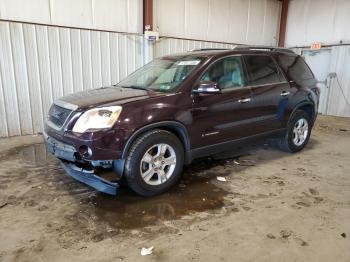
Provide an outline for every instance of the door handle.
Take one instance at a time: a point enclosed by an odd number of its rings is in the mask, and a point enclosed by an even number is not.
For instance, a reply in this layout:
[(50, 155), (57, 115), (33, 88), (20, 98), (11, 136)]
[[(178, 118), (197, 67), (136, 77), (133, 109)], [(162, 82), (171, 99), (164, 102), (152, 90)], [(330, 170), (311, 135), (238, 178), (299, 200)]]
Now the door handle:
[(241, 98), (243, 99), (239, 99), (238, 102), (241, 103), (247, 103), (251, 102), (251, 98)]
[(279, 95), (283, 96), (287, 96), (291, 93), (288, 91), (284, 91)]

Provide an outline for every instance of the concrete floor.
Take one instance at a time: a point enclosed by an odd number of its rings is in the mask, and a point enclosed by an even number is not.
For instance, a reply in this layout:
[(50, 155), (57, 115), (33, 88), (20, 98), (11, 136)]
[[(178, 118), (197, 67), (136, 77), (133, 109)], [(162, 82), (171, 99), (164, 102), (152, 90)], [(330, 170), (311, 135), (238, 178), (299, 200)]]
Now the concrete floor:
[[(0, 139), (0, 261), (200, 261), (350, 261), (350, 119), (319, 116), (309, 144), (302, 152), (295, 154), (284, 153), (263, 142), (209, 159), (198, 160), (185, 169), (183, 179), (171, 192), (152, 198), (143, 198), (136, 196), (127, 189), (122, 189), (118, 197), (111, 197), (98, 193), (76, 182), (64, 174), (56, 160), (46, 154), (40, 136)], [(154, 246), (154, 254), (140, 258), (140, 248)], [(217, 181), (216, 176), (225, 176), (228, 182)]]

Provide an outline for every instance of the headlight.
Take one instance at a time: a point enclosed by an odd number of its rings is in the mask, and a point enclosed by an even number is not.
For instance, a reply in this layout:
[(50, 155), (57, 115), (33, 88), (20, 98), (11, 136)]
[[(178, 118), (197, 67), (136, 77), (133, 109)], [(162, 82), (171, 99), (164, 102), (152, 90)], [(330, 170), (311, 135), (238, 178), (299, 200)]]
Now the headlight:
[(89, 129), (98, 129), (111, 128), (118, 119), (121, 112), (122, 108), (121, 106), (110, 106), (112, 107), (107, 107), (95, 108), (87, 111), (82, 114), (79, 118), (75, 124), (73, 128), (73, 132), (82, 133), (88, 130)]

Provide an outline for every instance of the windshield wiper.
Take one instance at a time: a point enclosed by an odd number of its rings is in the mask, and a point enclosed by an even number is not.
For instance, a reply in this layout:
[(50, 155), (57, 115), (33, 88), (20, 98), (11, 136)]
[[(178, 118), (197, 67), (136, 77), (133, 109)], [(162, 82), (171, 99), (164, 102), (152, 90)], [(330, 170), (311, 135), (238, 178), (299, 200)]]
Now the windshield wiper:
[(128, 88), (142, 90), (149, 90), (147, 88), (139, 86), (120, 86), (123, 88)]

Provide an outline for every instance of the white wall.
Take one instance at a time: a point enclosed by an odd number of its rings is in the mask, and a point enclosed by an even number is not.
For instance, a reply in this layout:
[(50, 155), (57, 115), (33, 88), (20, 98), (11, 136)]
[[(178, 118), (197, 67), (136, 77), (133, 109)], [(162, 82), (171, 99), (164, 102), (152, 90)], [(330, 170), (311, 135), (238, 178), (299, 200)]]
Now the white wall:
[[(350, 117), (350, 46), (338, 46), (331, 49), (331, 55), (330, 72), (334, 72), (337, 74), (337, 78), (331, 79), (330, 84), (329, 92), (328, 109), (326, 113), (330, 115), (340, 116), (345, 117)], [(343, 91), (342, 93), (341, 88)]]
[[(42, 131), (44, 119), (52, 102), (61, 96), (74, 92), (116, 83), (142, 65), (144, 60), (143, 47), (144, 40), (142, 34), (142, 0), (0, 0), (0, 20), (7, 20), (11, 21), (0, 21), (0, 137), (34, 134)], [(113, 33), (116, 32), (126, 32), (131, 34)], [(19, 21), (28, 23), (10, 22), (12, 21)]]
[(286, 47), (303, 46), (309, 46), (313, 42), (321, 42), (324, 44), (338, 44), (340, 40), (344, 43), (350, 43), (350, 32), (349, 28), (350, 22), (350, 0), (291, 0), (289, 8), (286, 33)]
[(154, 0), (154, 29), (158, 27), (161, 36), (166, 36), (182, 38), (187, 38), (199, 40), (218, 41), (231, 43), (269, 45), (276, 45), (278, 41), (278, 31), (280, 15), (281, 2), (277, 0), (175, 0)]
[(76, 27), (124, 32), (138, 33), (142, 33), (142, 0), (0, 0), (0, 19), (47, 24), (72, 27)]
[(143, 64), (143, 36), (87, 30), (75, 29), (0, 21), (0, 137), (20, 135), (34, 134), (42, 131), (44, 119), (52, 102), (63, 95), (88, 89), (114, 84), (132, 72)]

